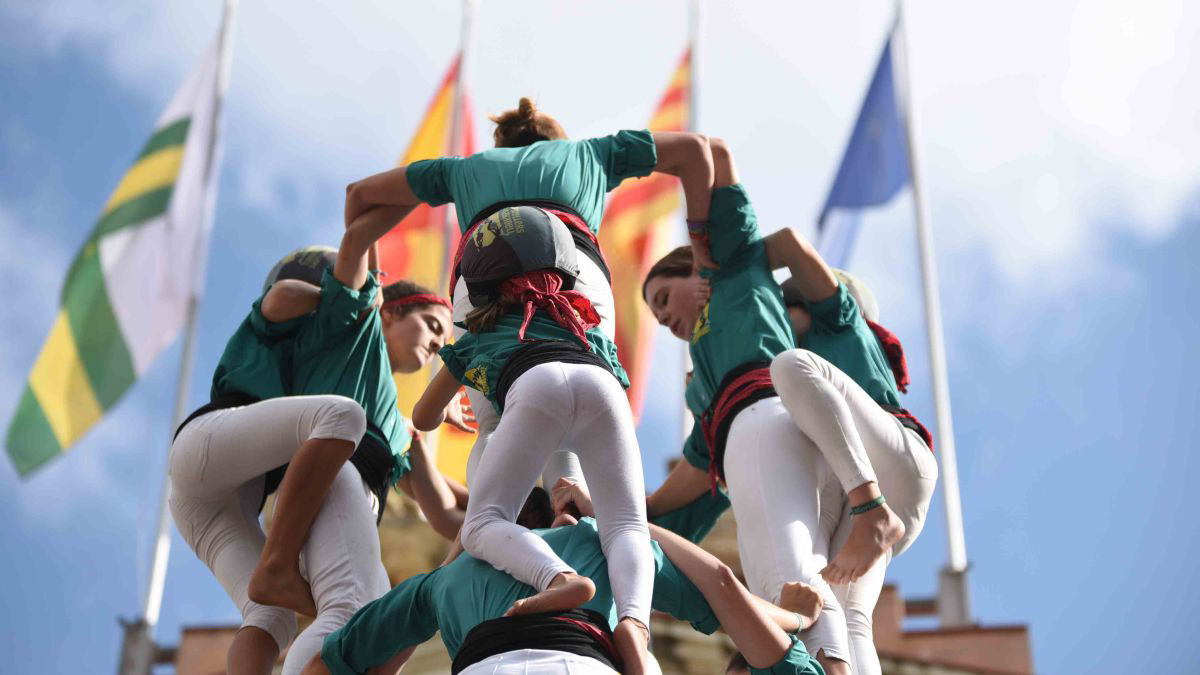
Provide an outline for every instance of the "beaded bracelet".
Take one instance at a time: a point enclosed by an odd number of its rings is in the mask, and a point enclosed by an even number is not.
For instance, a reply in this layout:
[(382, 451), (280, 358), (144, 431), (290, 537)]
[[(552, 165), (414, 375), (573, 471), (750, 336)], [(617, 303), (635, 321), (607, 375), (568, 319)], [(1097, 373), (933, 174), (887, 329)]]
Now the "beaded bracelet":
[(689, 235), (700, 233), (707, 233), (708, 229), (708, 221), (691, 220), (686, 220)]

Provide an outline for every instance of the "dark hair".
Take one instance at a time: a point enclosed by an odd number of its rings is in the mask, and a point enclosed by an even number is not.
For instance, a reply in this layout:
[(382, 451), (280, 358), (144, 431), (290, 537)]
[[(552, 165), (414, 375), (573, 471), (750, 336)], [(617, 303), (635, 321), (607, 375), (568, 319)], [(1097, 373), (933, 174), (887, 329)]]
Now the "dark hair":
[(553, 118), (543, 113), (538, 112), (533, 102), (527, 97), (522, 97), (516, 109), (509, 110), (489, 118), (497, 125), (493, 135), (496, 147), (520, 147), (530, 145), (539, 141), (565, 139), (567, 136), (561, 125)]
[[(402, 280), (383, 286), (383, 302), (387, 302), (412, 295), (436, 295), (433, 291), (417, 283), (407, 280)], [(435, 303), (426, 303), (401, 306), (390, 310), (396, 313), (398, 318), (403, 318), (416, 309), (428, 306)]]
[(477, 307), (470, 311), (464, 319), (468, 332), (477, 333), (492, 331), (500, 317), (519, 304), (518, 300), (503, 294), (500, 298), (485, 305)]
[(692, 249), (687, 244), (673, 250), (656, 262), (650, 269), (643, 281), (641, 292), (643, 300), (650, 304), (646, 294), (648, 283), (652, 278), (659, 276), (670, 277), (688, 277), (692, 275), (694, 269)]
[(544, 529), (552, 526), (555, 516), (550, 497), (545, 489), (535, 486), (527, 498), (516, 520), (517, 524), (530, 529)]

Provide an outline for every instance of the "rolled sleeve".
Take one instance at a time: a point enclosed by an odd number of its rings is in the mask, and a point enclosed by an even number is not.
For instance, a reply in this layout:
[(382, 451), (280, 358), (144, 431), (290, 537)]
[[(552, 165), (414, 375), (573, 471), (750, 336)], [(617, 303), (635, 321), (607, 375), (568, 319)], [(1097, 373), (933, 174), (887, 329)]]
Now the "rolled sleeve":
[(425, 642), (438, 631), (437, 620), (427, 600), (426, 584), (436, 572), (418, 575), (406, 580), (383, 596), (360, 609), (343, 627), (327, 636), (321, 650), (322, 659), (333, 674), (346, 675), (365, 673), (371, 668), (387, 661), (404, 649)]
[(356, 290), (345, 286), (327, 269), (322, 281), (320, 297), (316, 312), (316, 319), (323, 333), (332, 333), (357, 325), (360, 320), (362, 312), (371, 308), (380, 286), (375, 272), (370, 273), (366, 282), (361, 288)]
[(587, 140), (597, 159), (605, 168), (607, 181), (606, 188), (611, 191), (627, 178), (648, 176), (657, 164), (657, 153), (652, 134), (647, 130), (623, 130), (611, 135)]
[(713, 189), (709, 220), (710, 249), (714, 260), (722, 268), (718, 274), (740, 266), (753, 258), (753, 251), (763, 248), (762, 237), (754, 210), (744, 186), (737, 184)]
[(699, 590), (663, 553), (657, 542), (652, 542), (657, 565), (653, 588), (652, 605), (653, 609), (664, 612), (677, 619), (689, 622), (697, 630), (707, 635), (716, 631), (720, 626), (719, 621)]
[(805, 306), (810, 314), (814, 325), (827, 332), (836, 332), (854, 326), (858, 320), (859, 314), (857, 304), (845, 285), (839, 281), (837, 291), (827, 299), (817, 302), (806, 302)]
[(462, 158), (454, 157), (417, 161), (406, 166), (406, 177), (410, 187), (418, 198), (431, 206), (438, 206), (455, 200), (452, 188), (454, 174)]
[(705, 472), (709, 471), (710, 459), (710, 451), (704, 438), (699, 418), (694, 418), (693, 429), (685, 441), (682, 453), (684, 457), (692, 466)]

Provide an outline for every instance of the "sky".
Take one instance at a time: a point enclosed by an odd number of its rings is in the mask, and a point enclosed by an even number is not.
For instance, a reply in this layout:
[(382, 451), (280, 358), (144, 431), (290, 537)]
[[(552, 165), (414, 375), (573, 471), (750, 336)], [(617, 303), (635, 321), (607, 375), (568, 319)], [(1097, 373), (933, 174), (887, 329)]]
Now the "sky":
[[(1187, 516), (1187, 490), (1197, 475), (1197, 254), (1200, 250), (1200, 50), (1200, 8), (1183, 0), (973, 3), (932, 0), (906, 7), (915, 137), (936, 248), (970, 573), (973, 617), (989, 625), (1028, 624), (1038, 672), (1200, 671), (1192, 608), (1200, 601), (1197, 519)], [(459, 43), (459, 3), (328, 3), (255, 0), (239, 9), (221, 177), (188, 408), (204, 403), (214, 363), (274, 261), (297, 245), (337, 242), (343, 185), (395, 164)], [(47, 1), (0, 4), (0, 286), (9, 291), (0, 312), (0, 425), (6, 426), (53, 319), (66, 267), (171, 96), (217, 30), (221, 3)], [(1, 645), (17, 672), (103, 672), (115, 668), (120, 635), (117, 619), (138, 614), (164, 469), (179, 352), (177, 344), (72, 451), (25, 481), (0, 460)], [(705, 1), (697, 43), (699, 130), (728, 139), (765, 230), (792, 227), (810, 236), (892, 18), (892, 5), (864, 0), (801, 4)], [(645, 125), (688, 39), (685, 2), (579, 4), (487, 1), (479, 7), (466, 72), (481, 140), (491, 135), (486, 118), (529, 94), (576, 138)], [(906, 344), (914, 382), (904, 404), (928, 422), (933, 420), (911, 200), (907, 192), (867, 216), (850, 268), (872, 285), (883, 320)], [(237, 614), (212, 577), (175, 535), (158, 640), (173, 644), (182, 626), (235, 622)], [(679, 443), (681, 347), (663, 331), (656, 338), (652, 393), (639, 431), (649, 485), (656, 485)], [(888, 571), (907, 597), (932, 594), (947, 551), (940, 488), (921, 538)]]

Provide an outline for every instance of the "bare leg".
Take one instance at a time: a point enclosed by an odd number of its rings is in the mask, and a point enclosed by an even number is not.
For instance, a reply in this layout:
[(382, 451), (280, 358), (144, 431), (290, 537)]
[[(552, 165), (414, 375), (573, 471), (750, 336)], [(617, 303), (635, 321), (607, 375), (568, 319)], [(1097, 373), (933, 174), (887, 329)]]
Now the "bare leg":
[(279, 648), (274, 639), (269, 633), (256, 627), (247, 626), (237, 632), (227, 654), (227, 674), (232, 675), (267, 675), (271, 673), (279, 654)]
[(355, 450), (355, 444), (348, 441), (332, 439), (310, 439), (303, 444), (292, 459), (278, 492), (274, 517), (258, 564), (251, 578), (248, 589), (249, 597), (257, 603), (286, 608), (308, 616), (316, 616), (316, 608), (309, 585), (300, 574), (299, 565), (300, 551), (308, 536), (309, 530), (338, 471)]

